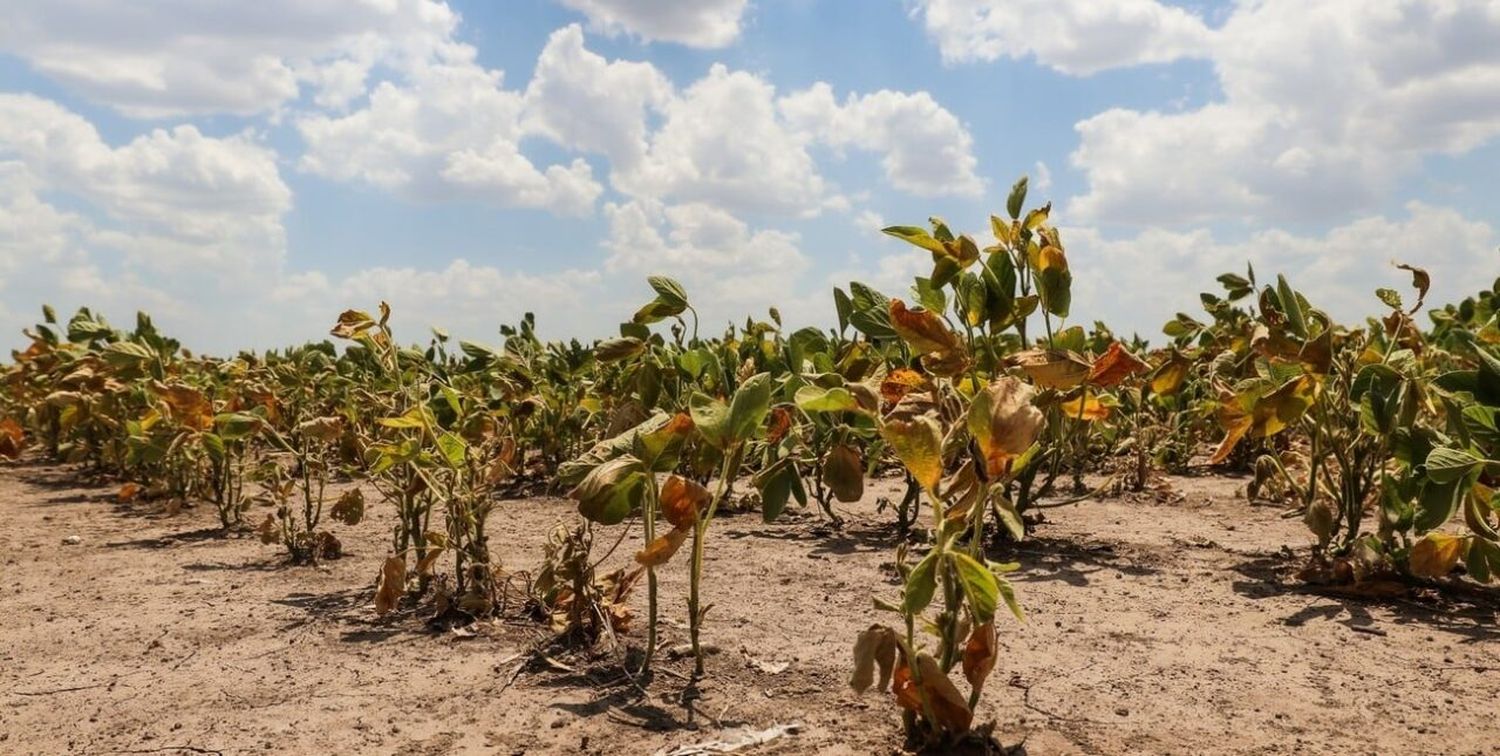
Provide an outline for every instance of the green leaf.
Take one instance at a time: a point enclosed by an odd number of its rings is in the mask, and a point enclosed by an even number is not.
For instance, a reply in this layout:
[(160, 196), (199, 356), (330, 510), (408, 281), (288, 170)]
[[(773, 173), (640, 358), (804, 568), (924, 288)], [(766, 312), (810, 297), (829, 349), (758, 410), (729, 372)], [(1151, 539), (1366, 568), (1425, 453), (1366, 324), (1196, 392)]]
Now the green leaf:
[(259, 431), (262, 426), (262, 418), (246, 413), (223, 413), (215, 417), (215, 426), (223, 440), (232, 441), (245, 438)]
[(449, 467), (457, 469), (462, 466), (465, 460), (467, 444), (462, 438), (451, 432), (445, 432), (437, 437), (436, 441), (438, 448)]
[(930, 604), (936, 588), (936, 568), (938, 560), (938, 551), (932, 550), (912, 569), (907, 578), (902, 601), (903, 612), (913, 615), (918, 614)]
[(727, 419), (730, 438), (735, 442), (744, 442), (753, 438), (764, 422), (770, 407), (772, 390), (770, 373), (761, 373), (753, 376), (743, 382), (736, 391), (730, 402)]
[(569, 495), (578, 501), (579, 514), (591, 521), (606, 525), (618, 524), (628, 517), (639, 505), (646, 489), (647, 475), (641, 462), (634, 457), (626, 455), (608, 461), (593, 469)]
[(924, 229), (913, 226), (893, 226), (882, 229), (882, 233), (897, 238), (924, 249), (942, 255), (946, 255), (946, 250), (941, 241), (935, 238)]
[(950, 552), (949, 557), (957, 573), (960, 583), (978, 622), (985, 623), (992, 620), (998, 603), (999, 589), (997, 578), (988, 568), (967, 554), (960, 552)]
[(1417, 502), (1417, 510), (1414, 522), (1414, 527), (1417, 533), (1424, 533), (1440, 527), (1451, 519), (1458, 509), (1465, 490), (1458, 479), (1447, 483), (1428, 482), (1423, 485)]
[(799, 408), (810, 413), (826, 413), (852, 411), (859, 411), (860, 407), (857, 400), (851, 392), (842, 387), (823, 388), (815, 385), (805, 385), (796, 392), (794, 399)]
[(1277, 297), (1283, 313), (1287, 319), (1289, 329), (1297, 336), (1305, 339), (1308, 335), (1304, 314), (1296, 293), (1291, 287), (1284, 276), (1278, 274), (1277, 285)]
[(1023, 175), (1014, 184), (1009, 194), (1007, 201), (1007, 211), (1012, 219), (1016, 220), (1020, 218), (1020, 214), (1024, 204), (1027, 193), (1029, 180), (1027, 176)]
[(706, 395), (696, 391), (689, 399), (689, 411), (695, 426), (708, 444), (719, 449), (725, 449), (731, 439), (729, 419), (729, 405), (721, 400)]
[(656, 275), (648, 277), (648, 282), (661, 300), (671, 306), (678, 307), (680, 311), (688, 306), (688, 298), (685, 290), (680, 283), (669, 277)]
[(1429, 453), (1425, 462), (1427, 477), (1434, 482), (1441, 484), (1453, 483), (1461, 479), (1480, 466), (1484, 464), (1484, 459), (1467, 450), (1444, 447), (1438, 447)]

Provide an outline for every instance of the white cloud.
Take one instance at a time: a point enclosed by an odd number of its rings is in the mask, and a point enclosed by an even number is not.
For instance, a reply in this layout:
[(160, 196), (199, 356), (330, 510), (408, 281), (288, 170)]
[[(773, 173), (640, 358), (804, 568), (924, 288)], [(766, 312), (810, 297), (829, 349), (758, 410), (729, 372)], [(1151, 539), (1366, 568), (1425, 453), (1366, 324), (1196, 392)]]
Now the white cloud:
[(984, 181), (975, 173), (977, 161), (972, 152), (972, 138), (961, 122), (925, 92), (907, 93), (884, 90), (862, 96), (851, 94), (839, 105), (829, 84), (821, 83), (781, 99), (777, 105), (792, 126), (837, 149), (851, 147), (883, 154), (882, 166), (893, 187), (922, 196), (952, 195), (976, 197), (984, 190)]
[(136, 117), (155, 118), (191, 114), (230, 113), (248, 115), (270, 111), (297, 98), (304, 80), (317, 88), (320, 105), (346, 104), (361, 89), (364, 78), (376, 61), (426, 57), (433, 48), (445, 45), (459, 18), (444, 3), (425, 0), (264, 0), (248, 3), (225, 0), (167, 0), (158, 2), (102, 3), (91, 0), (14, 0), (6, 5), (5, 23), (0, 24), (0, 50), (15, 54), (40, 72), (91, 99)]
[(918, 5), (927, 32), (937, 43), (944, 62), (953, 63), (1034, 57), (1038, 63), (1071, 75), (1085, 75), (1110, 68), (1171, 61), (1184, 57), (1200, 56), (1209, 49), (1212, 35), (1201, 19), (1188, 11), (1152, 0), (919, 0)]
[(649, 41), (658, 40), (702, 48), (719, 48), (733, 43), (740, 33), (748, 0), (691, 0), (687, 2), (664, 2), (660, 0), (561, 0), (562, 4), (586, 15), (593, 30), (609, 34), (630, 34)]
[[(1197, 291), (1221, 292), (1214, 278), (1224, 272), (1244, 273), (1246, 262), (1252, 263), (1262, 285), (1281, 273), (1316, 306), (1341, 322), (1354, 323), (1385, 310), (1372, 293), (1379, 287), (1396, 288), (1411, 303), (1410, 275), (1390, 264), (1403, 261), (1429, 270), (1434, 282), (1428, 303), (1438, 305), (1458, 300), (1489, 284), (1490, 278), (1476, 278), (1476, 271), (1491, 276), (1500, 268), (1500, 232), (1487, 223), (1467, 219), (1454, 210), (1412, 201), (1403, 218), (1367, 216), (1319, 234), (1300, 235), (1273, 229), (1256, 232), (1239, 241), (1220, 240), (1207, 230), (1178, 232), (1152, 228), (1130, 238), (1107, 238), (1089, 227), (1062, 230), (1075, 280), (1075, 322), (1100, 318), (1121, 332), (1134, 329), (1147, 336), (1160, 338), (1160, 326), (1176, 311), (1201, 314)], [(1154, 292), (1150, 303), (1121, 292)]]
[(753, 310), (776, 305), (788, 305), (791, 293), (810, 263), (798, 246), (801, 238), (795, 233), (768, 229), (752, 230), (747, 224), (722, 209), (701, 202), (666, 206), (654, 201), (641, 200), (604, 206), (610, 233), (604, 245), (609, 254), (604, 267), (610, 272), (642, 276), (664, 272), (682, 280), (706, 323), (742, 318)]
[(1070, 161), (1087, 176), (1088, 191), (1069, 205), (1069, 216), (1087, 221), (1181, 223), (1223, 220), (1327, 219), (1365, 210), (1386, 197), (1431, 154), (1460, 155), (1500, 135), (1500, 2), (1489, 0), (1428, 0), (1392, 4), (1342, 0), (1310, 4), (1293, 0), (1267, 0), (1239, 5), (1216, 35), (1211, 54), (1224, 98), (1194, 110), (1178, 113), (1112, 109), (1076, 124), (1081, 142)]
[[(451, 331), (457, 337), (475, 339), (482, 342), (494, 339), (498, 324), (516, 322), (528, 311), (542, 314), (539, 326), (545, 334), (602, 333), (611, 314), (598, 308), (601, 276), (597, 271), (567, 270), (545, 274), (506, 272), (492, 266), (475, 264), (459, 258), (436, 270), (410, 267), (377, 267), (362, 269), (335, 281), (317, 270), (287, 276), (268, 296), (276, 305), (326, 328), (334, 316), (329, 304), (372, 309), (383, 300), (393, 307), (392, 327), (403, 342), (425, 340), (425, 329), (435, 326)], [(281, 321), (289, 320), (287, 311), (279, 314)]]
[(674, 98), (672, 83), (657, 69), (647, 62), (611, 61), (584, 48), (583, 31), (575, 24), (553, 32), (540, 56), (524, 97), (526, 130), (578, 150), (605, 154), (615, 166), (634, 167), (647, 150), (647, 111), (661, 111)]
[(439, 200), (461, 196), (485, 199), (500, 205), (541, 208), (565, 215), (588, 215), (603, 188), (593, 179), (591, 167), (582, 159), (540, 170), (521, 152), (523, 97), (503, 87), (503, 73), (478, 66), (473, 47), (458, 45), (446, 49), (437, 58), (413, 62), (402, 82), (383, 81), (370, 93), (367, 106), (344, 115), (311, 114), (297, 119), (297, 127), (308, 147), (299, 164), (303, 170), (337, 180), (363, 182), (416, 199)]
[(810, 215), (820, 212), (830, 190), (807, 149), (807, 140), (787, 127), (776, 110), (774, 86), (754, 75), (715, 64), (708, 73), (665, 106), (662, 126), (651, 136), (647, 153), (637, 165), (617, 166), (612, 181), (618, 189), (632, 196), (678, 202), (708, 202), (735, 210)]

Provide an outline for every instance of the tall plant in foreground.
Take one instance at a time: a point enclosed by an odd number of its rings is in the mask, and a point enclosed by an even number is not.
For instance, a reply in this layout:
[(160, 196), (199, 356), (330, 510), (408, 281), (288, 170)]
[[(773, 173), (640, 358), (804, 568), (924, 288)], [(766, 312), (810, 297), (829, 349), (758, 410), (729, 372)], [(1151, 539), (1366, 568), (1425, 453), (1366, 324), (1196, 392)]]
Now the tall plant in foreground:
[[(927, 553), (913, 565), (908, 562), (905, 544), (898, 549), (896, 564), (904, 585), (898, 602), (876, 599), (876, 605), (901, 617), (900, 628), (878, 623), (858, 635), (854, 652), (855, 668), (850, 684), (859, 693), (871, 688), (879, 669), (879, 691), (889, 686), (902, 710), (909, 739), (919, 744), (942, 747), (970, 737), (974, 710), (999, 653), (995, 614), (1002, 599), (1018, 619), (1024, 618), (1010, 585), (1002, 576), (1017, 566), (986, 561), (983, 552), (984, 521), (992, 497), (1001, 495), (1014, 461), (1032, 446), (1043, 426), (1043, 414), (1032, 405), (1033, 388), (1008, 375), (995, 380), (975, 393), (964, 416), (945, 423), (939, 391), (908, 394), (882, 421), (881, 434), (930, 498), (933, 521)], [(959, 470), (945, 480), (945, 447), (958, 446)], [(970, 689), (966, 697), (949, 676), (958, 666)], [(927, 613), (936, 600), (939, 609), (934, 616)], [(936, 638), (936, 647), (929, 646), (924, 635)]]

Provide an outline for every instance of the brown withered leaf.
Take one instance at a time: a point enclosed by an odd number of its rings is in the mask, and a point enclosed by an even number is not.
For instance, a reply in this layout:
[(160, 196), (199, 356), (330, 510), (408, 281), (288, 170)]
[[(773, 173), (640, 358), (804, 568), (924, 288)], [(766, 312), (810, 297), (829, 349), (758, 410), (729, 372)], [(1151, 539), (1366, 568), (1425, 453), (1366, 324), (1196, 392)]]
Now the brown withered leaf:
[(677, 529), (690, 529), (694, 524), (698, 515), (708, 504), (711, 498), (710, 492), (697, 482), (675, 475), (668, 477), (662, 486), (659, 495), (662, 516)]
[(277, 543), (280, 537), (279, 530), (275, 517), (269, 513), (257, 528), (256, 532), (259, 539), (263, 544), (271, 545)]
[(1094, 360), (1087, 381), (1092, 385), (1107, 388), (1115, 387), (1133, 375), (1147, 371), (1149, 366), (1123, 347), (1121, 342), (1112, 342), (1104, 354)]
[(881, 382), (879, 390), (882, 399), (886, 407), (890, 407), (896, 404), (906, 395), (914, 391), (930, 391), (932, 387), (930, 380), (920, 373), (909, 368), (896, 368), (888, 373)]
[(365, 508), (365, 503), (362, 491), (358, 488), (351, 488), (338, 498), (330, 511), (330, 516), (334, 519), (347, 525), (356, 525), (363, 519)]
[(849, 444), (837, 444), (830, 449), (824, 460), (822, 470), (822, 481), (834, 494), (838, 501), (848, 503), (859, 501), (863, 497), (864, 479), (864, 470), (859, 451)]
[(925, 717), (923, 702), (930, 708), (935, 721), (931, 722), (938, 729), (954, 733), (966, 733), (972, 722), (972, 713), (963, 697), (952, 682), (942, 671), (936, 660), (925, 652), (917, 655), (917, 669), (915, 677), (904, 659), (896, 667), (893, 677), (893, 687), (898, 703), (903, 707)]
[(992, 621), (974, 627), (963, 649), (962, 666), (965, 677), (974, 691), (980, 691), (996, 663), (998, 655), (996, 627)]
[(914, 310), (909, 309), (901, 299), (891, 299), (889, 306), (889, 314), (892, 326), (899, 336), (917, 352), (923, 354), (952, 352), (960, 346), (959, 338), (936, 313), (921, 308)]
[(133, 482), (126, 482), (121, 487), (117, 493), (116, 499), (118, 503), (127, 504), (136, 500), (139, 496), (143, 489), (139, 483)]
[(786, 406), (777, 406), (772, 408), (767, 418), (766, 440), (768, 445), (775, 445), (785, 438), (791, 428), (792, 422), (792, 415)]
[(1030, 349), (1016, 354), (1011, 358), (1032, 380), (1038, 387), (1065, 390), (1075, 387), (1088, 378), (1092, 368), (1091, 364), (1075, 353), (1067, 350)]
[(967, 427), (983, 455), (987, 475), (993, 478), (1004, 474), (1010, 461), (1025, 452), (1037, 438), (1045, 421), (1044, 414), (1031, 403), (1036, 393), (1031, 386), (1016, 378), (1005, 376), (995, 380), (976, 394), (969, 408)]
[(680, 548), (691, 533), (691, 528), (674, 528), (666, 534), (658, 537), (635, 555), (635, 561), (643, 566), (650, 567), (656, 567), (666, 563)]
[(168, 407), (174, 420), (180, 424), (193, 430), (204, 431), (212, 428), (214, 415), (212, 403), (203, 392), (191, 387), (179, 384), (165, 385), (157, 384), (155, 388), (162, 400)]
[(406, 564), (404, 558), (397, 556), (387, 557), (382, 566), (374, 601), (377, 614), (386, 614), (396, 608), (405, 592), (406, 572)]
[(897, 648), (896, 633), (891, 627), (875, 624), (860, 633), (854, 646), (854, 669), (849, 682), (851, 688), (858, 693), (862, 693), (869, 689), (876, 681), (875, 673), (878, 667), (879, 675), (877, 691), (883, 691), (889, 685), (895, 663)]
[(328, 560), (339, 559), (342, 555), (342, 544), (331, 532), (321, 531), (314, 535), (314, 550), (319, 559)]
[(21, 426), (14, 419), (7, 417), (0, 420), (0, 458), (11, 459), (17, 459), (24, 447), (25, 434)]

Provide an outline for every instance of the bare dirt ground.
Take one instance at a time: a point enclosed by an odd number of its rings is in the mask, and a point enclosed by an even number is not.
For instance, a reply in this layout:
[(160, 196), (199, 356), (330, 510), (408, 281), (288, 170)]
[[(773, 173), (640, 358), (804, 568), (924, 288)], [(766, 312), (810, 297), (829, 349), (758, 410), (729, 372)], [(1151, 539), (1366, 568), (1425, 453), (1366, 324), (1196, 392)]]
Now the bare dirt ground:
[[(338, 532), (350, 556), (318, 567), (288, 567), (277, 550), (249, 538), (220, 538), (206, 507), (168, 516), (148, 505), (115, 505), (112, 486), (80, 484), (70, 469), (32, 462), (0, 468), (0, 753), (661, 753), (776, 725), (799, 726), (753, 753), (891, 754), (900, 744), (897, 710), (888, 695), (856, 696), (846, 688), (852, 638), (875, 619), (871, 594), (894, 592), (892, 514), (875, 512), (876, 484), (836, 533), (810, 513), (765, 526), (755, 514), (722, 518), (709, 536), (707, 640), (718, 648), (699, 699), (683, 703), (688, 659), (666, 660), (645, 698), (622, 678), (612, 657), (558, 659), (561, 666), (522, 665), (541, 628), (518, 619), (472, 625), (472, 635), (429, 631), (411, 611), (378, 620), (371, 606), (372, 588), (391, 522), (372, 496), (373, 519)], [(1048, 520), (1014, 557), (1024, 565), (1014, 577), (1029, 621), (1004, 628), (1002, 657), (977, 716), (996, 723), (996, 738), (1027, 753), (1500, 753), (1500, 628), (1495, 600), (1429, 595), (1371, 601), (1310, 593), (1293, 579), (1308, 543), (1302, 525), (1233, 495), (1237, 480), (1187, 478), (1167, 481), (1175, 495), (1085, 502), (1048, 511)], [(491, 521), (495, 551), (508, 570), (535, 569), (550, 526), (573, 513), (563, 499), (504, 501)], [(685, 568), (678, 560), (664, 570), (663, 592), (668, 646), (685, 642)]]

